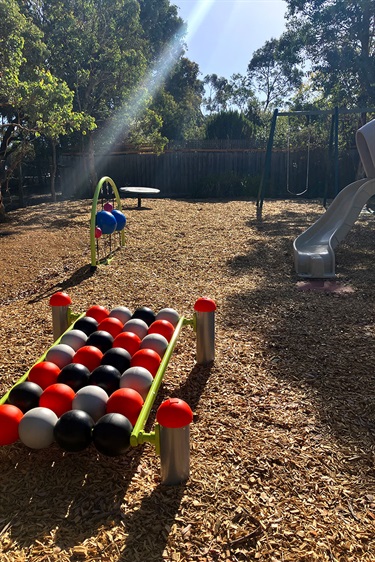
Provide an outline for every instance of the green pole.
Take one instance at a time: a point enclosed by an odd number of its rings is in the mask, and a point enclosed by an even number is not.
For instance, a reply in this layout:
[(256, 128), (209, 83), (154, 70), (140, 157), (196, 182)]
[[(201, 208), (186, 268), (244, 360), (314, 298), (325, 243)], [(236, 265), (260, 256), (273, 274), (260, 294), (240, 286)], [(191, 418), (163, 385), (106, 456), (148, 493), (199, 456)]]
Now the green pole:
[(176, 327), (162, 360), (146, 398), (130, 437), (130, 444), (134, 447), (144, 442), (142, 435), (144, 427), (146, 423), (160, 387), (171, 356), (181, 330), (184, 325), (191, 324), (190, 320), (181, 317)]
[[(95, 222), (97, 209), (97, 205), (100, 192), (102, 187), (105, 182), (107, 182), (112, 186), (115, 196), (118, 210), (122, 210), (121, 200), (116, 184), (109, 176), (105, 176), (100, 179), (95, 189), (93, 199), (91, 212), (90, 229), (90, 237), (91, 259), (91, 269), (96, 269), (97, 263), (96, 255), (95, 232)], [(121, 230), (121, 236), (120, 245), (123, 246), (125, 245), (125, 237), (124, 230)]]
[(271, 163), (273, 143), (278, 113), (278, 109), (275, 109), (273, 113), (270, 132), (266, 150), (265, 161), (263, 172), (260, 183), (258, 193), (256, 206), (262, 209), (264, 198), (264, 191), (265, 187), (269, 181), (271, 173)]

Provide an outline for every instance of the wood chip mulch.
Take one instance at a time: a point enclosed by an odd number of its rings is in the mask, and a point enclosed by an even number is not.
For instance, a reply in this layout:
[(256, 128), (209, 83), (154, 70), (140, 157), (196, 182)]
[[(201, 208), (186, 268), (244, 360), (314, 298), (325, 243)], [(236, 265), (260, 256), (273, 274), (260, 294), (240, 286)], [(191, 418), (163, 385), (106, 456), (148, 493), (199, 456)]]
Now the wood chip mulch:
[(53, 343), (49, 298), (57, 289), (70, 293), (75, 313), (94, 305), (162, 308), (169, 305), (190, 318), (196, 298), (206, 295), (216, 300), (216, 360), (212, 367), (195, 366), (195, 338), (190, 326), (183, 329), (157, 399), (177, 396), (188, 402), (195, 413), (191, 433), (191, 475), (186, 485), (168, 487), (161, 485), (159, 457), (148, 443), (117, 458), (104, 457), (91, 447), (80, 454), (65, 453), (55, 445), (41, 451), (30, 450), (20, 443), (0, 448), (0, 558), (2, 562), (86, 562), (303, 561), (359, 562), (375, 560), (375, 304), (374, 216), (364, 211), (337, 252), (337, 283), (347, 291), (299, 290), (293, 267), (292, 241), (325, 211), (319, 201), (266, 201), (258, 219), (253, 201), (191, 201), (158, 199), (144, 201), (145, 208), (137, 211), (133, 201), (123, 203), (127, 218), (126, 247), (117, 252), (111, 264), (90, 273), (89, 224), (92, 201), (46, 203), (9, 212), (8, 221), (0, 226), (0, 392), (2, 396)]

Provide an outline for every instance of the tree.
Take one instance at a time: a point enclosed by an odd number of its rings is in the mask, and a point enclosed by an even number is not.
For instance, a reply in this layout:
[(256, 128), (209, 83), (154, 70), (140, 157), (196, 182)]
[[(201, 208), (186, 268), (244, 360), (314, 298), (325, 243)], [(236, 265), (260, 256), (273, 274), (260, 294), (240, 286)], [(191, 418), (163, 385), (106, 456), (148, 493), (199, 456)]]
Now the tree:
[(22, 93), (22, 117), (28, 124), (29, 131), (37, 138), (42, 135), (51, 143), (52, 153), (52, 161), (50, 173), (51, 182), (50, 186), (53, 201), (56, 201), (55, 180), (57, 169), (56, 150), (60, 137), (79, 130), (84, 134), (88, 131), (93, 130), (96, 126), (94, 119), (82, 113), (73, 111), (73, 102), (74, 92), (70, 90), (65, 82), (56, 78), (48, 71), (36, 70), (35, 80), (23, 83), (19, 86)]
[(231, 111), (222, 112), (212, 115), (207, 119), (206, 130), (206, 138), (211, 139), (241, 139), (248, 140), (251, 138), (253, 131), (253, 126), (245, 116), (236, 110), (229, 110)]
[(204, 82), (206, 86), (206, 95), (204, 101), (205, 110), (210, 114), (231, 110), (241, 112), (248, 118), (252, 120), (254, 116), (258, 113), (259, 105), (255, 95), (254, 90), (247, 77), (240, 74), (233, 74), (229, 80), (223, 77), (219, 77), (215, 74), (205, 76)]
[(325, 96), (329, 96), (332, 105), (343, 105), (349, 107), (375, 105), (375, 0), (369, 0), (293, 0), (286, 0), (288, 7), (288, 27), (291, 33), (298, 35), (301, 41), (300, 52), (304, 52), (311, 62), (311, 78), (315, 88), (323, 90)]
[(205, 104), (205, 110), (209, 113), (215, 113), (228, 110), (229, 101), (231, 96), (231, 90), (229, 82), (226, 78), (217, 76), (217, 74), (205, 75), (204, 82), (207, 92), (204, 102)]
[[(74, 109), (94, 117), (100, 128), (103, 136), (111, 136), (113, 142), (127, 140), (135, 127), (134, 135), (139, 136), (142, 126), (141, 111), (146, 112), (152, 101), (152, 95), (147, 91), (157, 79), (158, 67), (154, 66), (154, 72), (148, 82), (145, 77), (168, 44), (178, 53), (181, 47), (177, 32), (183, 22), (177, 16), (177, 10), (166, 0), (62, 0), (55, 2), (40, 0), (38, 5), (32, 1), (26, 5), (38, 26), (43, 30), (49, 50), (49, 62), (52, 71), (67, 83), (74, 92)], [(89, 134), (88, 141), (91, 187), (95, 186), (97, 182), (94, 159), (94, 136)], [(104, 131), (103, 124), (112, 123), (116, 120), (115, 129)], [(148, 114), (144, 121), (147, 131), (150, 121)]]
[[(56, 171), (56, 146), (61, 136), (79, 128), (83, 132), (94, 127), (94, 120), (72, 110), (73, 94), (64, 81), (58, 79), (42, 67), (46, 59), (46, 47), (42, 40), (42, 34), (26, 15), (21, 13), (15, 0), (0, 1), (0, 111), (3, 123), (0, 132), (0, 183), (7, 188), (8, 182), (25, 157), (33, 155), (33, 142), (42, 135), (52, 143), (51, 192), (55, 200), (54, 180)], [(4, 218), (4, 207), (2, 203), (2, 194), (0, 188), (0, 210)], [(20, 197), (23, 191), (20, 187)]]
[(282, 105), (301, 84), (303, 72), (298, 66), (301, 62), (301, 59), (296, 48), (296, 36), (289, 33), (284, 33), (279, 40), (274, 38), (266, 42), (264, 46), (254, 52), (253, 56), (248, 66), (247, 75), (249, 81), (256, 90), (264, 96), (263, 106), (265, 112), (272, 106)]
[(155, 103), (155, 108), (162, 118), (163, 122), (161, 130), (162, 134), (169, 139), (178, 140), (185, 140), (193, 138), (197, 138), (202, 134), (203, 118), (201, 107), (204, 87), (202, 81), (198, 79), (199, 72), (199, 68), (197, 64), (184, 57), (182, 57), (169, 74), (164, 85), (156, 96)]

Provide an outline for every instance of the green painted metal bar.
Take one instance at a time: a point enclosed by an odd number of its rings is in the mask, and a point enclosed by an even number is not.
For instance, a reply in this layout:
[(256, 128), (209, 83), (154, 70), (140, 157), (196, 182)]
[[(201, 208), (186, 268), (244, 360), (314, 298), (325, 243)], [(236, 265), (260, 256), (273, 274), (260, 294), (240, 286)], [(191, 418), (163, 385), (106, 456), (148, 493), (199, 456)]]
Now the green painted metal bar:
[[(10, 392), (16, 385), (26, 381), (31, 370), (34, 366), (44, 360), (48, 352), (51, 348), (59, 343), (64, 334), (68, 332), (73, 328), (71, 324), (69, 327), (45, 352), (27, 371), (26, 373), (19, 378), (16, 382), (9, 390), (0, 400), (0, 405), (4, 404), (7, 400)], [(74, 318), (74, 321), (86, 315), (84, 313), (77, 316), (72, 314), (69, 318)]]
[(306, 115), (310, 116), (325, 115), (334, 115), (337, 109), (339, 114), (345, 114), (368, 113), (375, 113), (375, 107), (366, 107), (364, 108), (353, 108), (349, 109), (343, 108), (336, 108), (332, 109), (324, 110), (311, 110), (291, 111), (279, 112), (278, 115), (281, 116), (299, 116)]
[[(122, 211), (122, 207), (121, 198), (119, 192), (115, 183), (110, 177), (104, 175), (99, 181), (96, 187), (94, 192), (91, 212), (90, 229), (90, 237), (91, 259), (91, 268), (95, 269), (97, 265), (96, 252), (95, 225), (96, 220), (97, 205), (101, 189), (104, 183), (108, 182), (111, 186), (114, 192), (116, 200), (118, 210)], [(125, 237), (124, 230), (122, 230), (121, 233), (120, 245), (123, 246), (125, 245)]]
[(273, 143), (276, 126), (277, 118), (279, 114), (276, 108), (273, 113), (270, 132), (266, 150), (264, 170), (261, 179), (259, 187), (256, 205), (258, 208), (262, 208), (264, 199), (264, 191), (271, 174), (271, 164)]
[(130, 444), (134, 447), (142, 443), (147, 439), (143, 438), (148, 434), (143, 434), (143, 430), (146, 423), (160, 387), (166, 370), (174, 348), (181, 330), (184, 325), (190, 324), (190, 322), (183, 317), (181, 317), (175, 329), (173, 334), (151, 386), (130, 437)]

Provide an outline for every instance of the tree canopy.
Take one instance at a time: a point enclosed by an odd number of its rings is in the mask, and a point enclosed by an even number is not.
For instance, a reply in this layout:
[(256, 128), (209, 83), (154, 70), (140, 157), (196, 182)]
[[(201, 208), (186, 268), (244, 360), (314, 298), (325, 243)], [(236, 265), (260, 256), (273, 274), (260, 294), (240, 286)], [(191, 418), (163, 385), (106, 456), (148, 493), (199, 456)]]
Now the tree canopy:
[(186, 57), (184, 39), (186, 27), (171, 0), (0, 0), (0, 110), (2, 121), (0, 132), (0, 185), (5, 186), (25, 158), (31, 158), (38, 139), (42, 138), (51, 155), (51, 184), (56, 170), (56, 150), (67, 140), (68, 147), (86, 151), (89, 155), (91, 186), (95, 181), (95, 148), (130, 142), (152, 145), (159, 153), (170, 139), (183, 140), (208, 136), (258, 138), (262, 144), (273, 108), (332, 108), (337, 105), (351, 108), (375, 105), (375, 0), (287, 0), (286, 31), (278, 38), (271, 38), (251, 55), (245, 75), (235, 74), (228, 78), (214, 74), (201, 78), (198, 64)]

